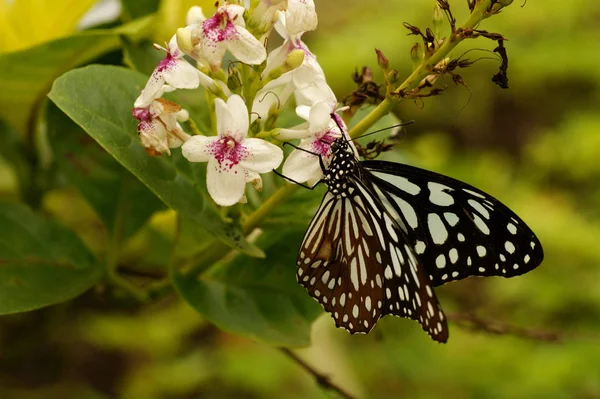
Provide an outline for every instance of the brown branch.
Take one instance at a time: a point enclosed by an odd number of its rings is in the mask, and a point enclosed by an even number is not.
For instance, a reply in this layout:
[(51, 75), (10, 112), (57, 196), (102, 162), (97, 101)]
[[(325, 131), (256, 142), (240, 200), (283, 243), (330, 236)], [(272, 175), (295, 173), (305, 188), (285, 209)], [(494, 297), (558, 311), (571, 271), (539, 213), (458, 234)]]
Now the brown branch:
[(583, 340), (587, 341), (600, 342), (600, 337), (580, 335), (581, 334), (573, 334), (537, 329), (530, 329), (501, 322), (482, 319), (472, 314), (463, 314), (455, 313), (447, 315), (449, 320), (457, 324), (460, 328), (471, 331), (480, 332), (496, 335), (508, 335), (538, 341), (553, 343), (560, 343), (572, 340)]
[(313, 376), (318, 385), (327, 390), (333, 391), (337, 393), (340, 397), (347, 399), (354, 399), (354, 396), (350, 394), (332, 382), (331, 382), (329, 377), (319, 372), (299, 357), (289, 349), (285, 348), (280, 348), (281, 351), (299, 365), (306, 371)]

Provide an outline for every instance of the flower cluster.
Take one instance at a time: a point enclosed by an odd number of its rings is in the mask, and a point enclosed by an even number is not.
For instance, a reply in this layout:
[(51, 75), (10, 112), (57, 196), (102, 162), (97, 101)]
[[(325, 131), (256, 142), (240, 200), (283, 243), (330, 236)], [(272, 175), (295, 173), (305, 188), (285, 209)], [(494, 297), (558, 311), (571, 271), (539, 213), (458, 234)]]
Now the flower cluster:
[[(206, 18), (201, 7), (192, 7), (187, 14), (186, 27), (180, 28), (165, 48), (154, 46), (167, 54), (158, 65), (134, 105), (133, 116), (139, 120), (138, 131), (141, 143), (150, 155), (170, 154), (170, 149), (181, 146), (183, 156), (191, 162), (207, 162), (207, 190), (217, 205), (228, 206), (244, 201), (246, 182), (260, 190), (263, 184), (260, 175), (279, 167), (284, 157), (280, 144), (285, 141), (300, 140), (296, 148), (283, 163), (282, 173), (295, 182), (314, 184), (322, 177), (321, 162), (327, 164), (331, 157), (330, 145), (340, 134), (341, 119), (332, 120), (338, 100), (327, 84), (322, 68), (301, 38), (303, 34), (318, 27), (314, 0), (251, 0), (245, 5), (231, 1), (217, 6), (214, 16)], [(195, 89), (201, 86), (205, 89), (213, 115), (212, 132), (197, 132), (192, 136), (185, 133), (179, 124), (189, 118), (189, 114), (177, 104), (162, 98), (165, 93), (180, 89)], [(295, 102), (297, 115), (307, 122), (297, 126), (278, 126), (279, 116), (287, 102)], [(283, 44), (268, 53), (264, 45), (274, 30), (283, 40)]]

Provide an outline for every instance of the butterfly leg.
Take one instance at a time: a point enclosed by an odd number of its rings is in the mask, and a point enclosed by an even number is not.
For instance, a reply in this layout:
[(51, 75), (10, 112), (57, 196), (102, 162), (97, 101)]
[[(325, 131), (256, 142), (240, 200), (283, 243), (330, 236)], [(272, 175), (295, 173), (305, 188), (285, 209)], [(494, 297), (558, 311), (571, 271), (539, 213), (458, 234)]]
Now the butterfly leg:
[(324, 175), (325, 174), (326, 174), (327, 169), (324, 163), (321, 155), (310, 151), (300, 147), (288, 142), (284, 142), (283, 146), (287, 145), (291, 146), (297, 150), (305, 152), (314, 156), (318, 157), (320, 167)]
[(293, 183), (308, 189), (310, 190), (314, 190), (315, 187), (323, 181), (321, 179), (312, 186), (309, 186), (298, 182), (293, 179), (292, 179), (273, 169), (273, 173), (277, 174), (276, 175), (281, 177)]

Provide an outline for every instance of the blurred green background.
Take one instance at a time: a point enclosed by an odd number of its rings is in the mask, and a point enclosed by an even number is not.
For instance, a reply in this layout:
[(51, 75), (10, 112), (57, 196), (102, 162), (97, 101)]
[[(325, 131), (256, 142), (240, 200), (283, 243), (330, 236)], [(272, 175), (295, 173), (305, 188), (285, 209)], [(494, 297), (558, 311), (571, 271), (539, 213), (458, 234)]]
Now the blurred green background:
[[(600, 6), (592, 0), (530, 0), (523, 8), (518, 1), (497, 16), (485, 21), (481, 28), (507, 36), (510, 89), (504, 90), (490, 82), (500, 63), (489, 58), (496, 43), (482, 38), (461, 44), (451, 55), (456, 58), (471, 48), (478, 48), (464, 57), (482, 60), (459, 72), (469, 88), (457, 86), (446, 76), (448, 89), (442, 95), (416, 102), (406, 101), (395, 112), (403, 119), (416, 121), (400, 137), (395, 148), (406, 162), (453, 176), (489, 192), (511, 207), (532, 227), (545, 247), (545, 261), (537, 270), (516, 279), (469, 279), (436, 289), (446, 312), (456, 318), (473, 317), (501, 335), (479, 330), (476, 323), (452, 324), (449, 344), (437, 345), (412, 321), (386, 317), (369, 336), (352, 336), (335, 328), (330, 316), (323, 316), (314, 324), (311, 348), (297, 350), (301, 357), (359, 398), (600, 398), (600, 214), (600, 52)], [(314, 379), (277, 349), (217, 330), (175, 296), (143, 308), (117, 305), (103, 300), (102, 286), (73, 301), (37, 311), (0, 318), (0, 398), (324, 398), (333, 397), (316, 386)], [(355, 89), (350, 73), (366, 64), (376, 69), (374, 47), (382, 49), (403, 78), (411, 72), (409, 49), (415, 40), (402, 25), (403, 21), (422, 27), (431, 26), (433, 0), (390, 0), (378, 2), (316, 0), (319, 17), (319, 30), (305, 34), (305, 41), (316, 55), (339, 99)], [(71, 189), (59, 189), (46, 196), (45, 207), (101, 247), (102, 243), (97, 218), (83, 199)], [(129, 242), (129, 254), (147, 253), (165, 239), (165, 214), (159, 214)], [(14, 172), (0, 158), (0, 195), (4, 198), (16, 197)], [(459, 23), (467, 14), (466, 1), (450, 1)], [(71, 209), (60, 210), (58, 198), (70, 198)], [(517, 335), (548, 336), (558, 339), (552, 342)]]

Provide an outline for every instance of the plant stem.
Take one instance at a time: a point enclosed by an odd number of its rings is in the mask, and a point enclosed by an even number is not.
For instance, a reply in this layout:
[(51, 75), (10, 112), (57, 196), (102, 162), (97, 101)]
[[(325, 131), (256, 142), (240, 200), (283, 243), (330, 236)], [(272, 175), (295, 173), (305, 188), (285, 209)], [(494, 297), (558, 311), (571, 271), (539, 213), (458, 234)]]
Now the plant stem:
[[(459, 35), (452, 33), (436, 51), (428, 58), (423, 60), (419, 65), (404, 82), (393, 91), (392, 95), (385, 99), (352, 129), (349, 132), (350, 137), (354, 138), (363, 134), (391, 110), (393, 106), (399, 103), (403, 100), (399, 95), (402, 91), (418, 86), (419, 82), (430, 74), (432, 69), (452, 51), (464, 38)], [(491, 0), (479, 0), (473, 11), (465, 22), (457, 31), (460, 32), (465, 29), (471, 29), (476, 27), (484, 17), (491, 4)]]

